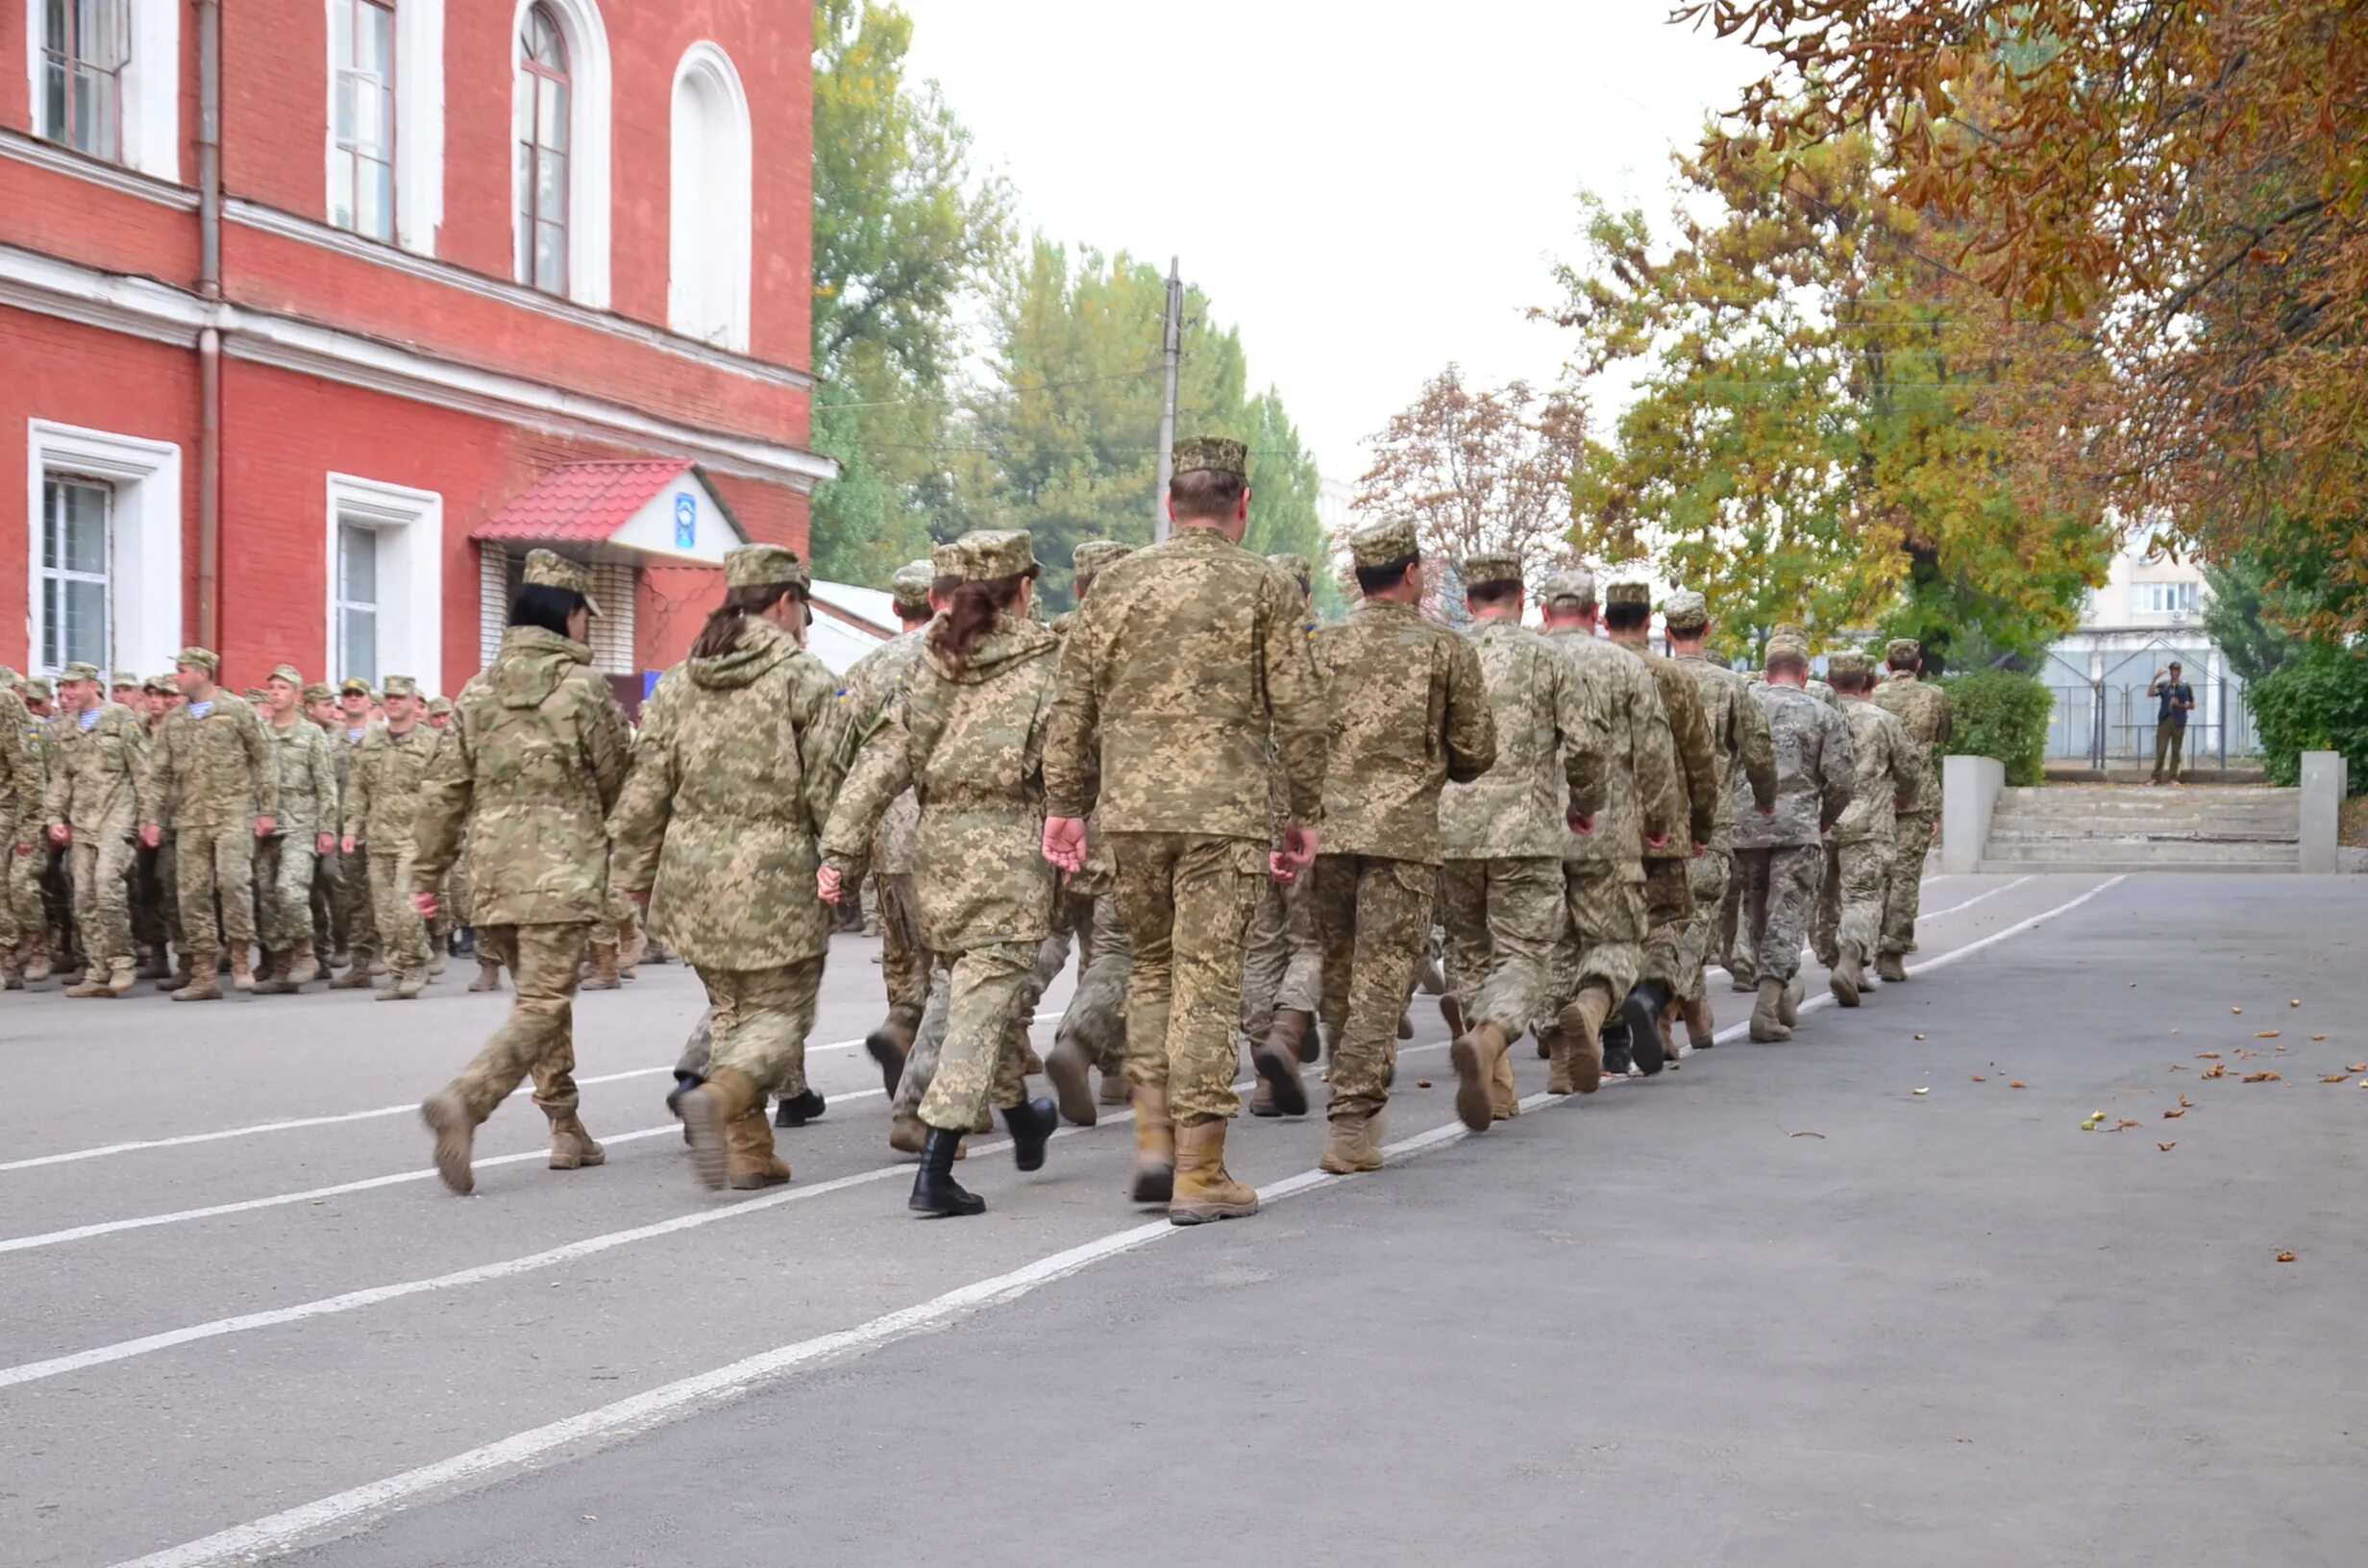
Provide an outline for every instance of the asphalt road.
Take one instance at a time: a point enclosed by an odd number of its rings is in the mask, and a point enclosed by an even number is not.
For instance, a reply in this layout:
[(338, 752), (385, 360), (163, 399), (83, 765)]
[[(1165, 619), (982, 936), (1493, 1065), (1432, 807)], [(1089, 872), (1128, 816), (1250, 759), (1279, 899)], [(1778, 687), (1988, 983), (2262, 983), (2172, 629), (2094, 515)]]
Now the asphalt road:
[[(1455, 1130), (1442, 1029), (1428, 1017), (1401, 1069), (1392, 1169), (1344, 1182), (1315, 1175), (1320, 1122), (1245, 1122), (1232, 1164), (1270, 1200), (1255, 1220), (1180, 1233), (1124, 1203), (1125, 1124), (1065, 1134), (1035, 1177), (985, 1147), (963, 1169), (993, 1208), (977, 1221), (921, 1222), (901, 1209), (911, 1167), (886, 1150), (876, 1074), (852, 1043), (816, 1054), (828, 1116), (781, 1139), (798, 1181), (762, 1195), (700, 1192), (659, 1100), (699, 993), (678, 967), (579, 1004), (585, 1119), (612, 1151), (600, 1170), (545, 1171), (540, 1115), (520, 1096), (487, 1125), (476, 1199), (441, 1190), (411, 1108), (472, 1052), (502, 1005), (446, 982), (407, 1007), (348, 993), (184, 1006), (10, 994), (0, 1019), (0, 1563), (251, 1562), (505, 1568), (695, 1563), (1436, 1563), (1452, 1556), (1749, 1565), (2345, 1563), (2368, 1535), (2361, 1188), (2364, 906), (2351, 881), (2152, 876), (1937, 879), (1913, 983), (1807, 1016), (1793, 1044), (1722, 1046), (1585, 1101), (1546, 1099), (1535, 1058), (1518, 1063), (1530, 1113), (1477, 1139)], [(851, 1043), (878, 1012), (869, 943), (841, 940), (815, 1039)]]

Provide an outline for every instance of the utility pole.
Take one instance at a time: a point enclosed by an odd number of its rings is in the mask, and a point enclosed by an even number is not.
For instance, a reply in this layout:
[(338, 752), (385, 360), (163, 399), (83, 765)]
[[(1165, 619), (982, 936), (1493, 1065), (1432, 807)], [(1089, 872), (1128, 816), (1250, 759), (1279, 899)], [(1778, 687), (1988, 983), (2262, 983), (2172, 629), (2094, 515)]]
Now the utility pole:
[(1172, 471), (1182, 325), (1183, 294), (1178, 258), (1173, 257), (1167, 282), (1163, 352), (1164, 361), (1164, 395), (1160, 430), (1154, 512), (1154, 541), (1164, 541), (1171, 535), (1167, 501)]

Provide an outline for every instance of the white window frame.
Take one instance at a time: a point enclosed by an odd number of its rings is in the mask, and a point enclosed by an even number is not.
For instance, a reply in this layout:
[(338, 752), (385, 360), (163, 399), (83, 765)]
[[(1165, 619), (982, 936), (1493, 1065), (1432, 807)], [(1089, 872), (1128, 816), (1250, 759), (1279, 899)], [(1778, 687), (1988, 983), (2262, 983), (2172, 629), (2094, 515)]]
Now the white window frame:
[[(383, 624), (386, 608), (383, 592), (376, 586), (380, 531), (366, 525), (341, 516), (336, 521), (336, 552), (331, 566), (330, 593), (332, 615), (330, 643), (325, 663), (328, 680), (334, 683), (358, 674), (376, 687), (383, 661), (378, 655), (378, 628)], [(373, 557), (374, 597), (366, 605), (346, 596), (343, 554), (349, 530), (364, 535), (372, 542)], [(345, 644), (346, 619), (352, 611), (367, 608), (373, 628), (373, 668), (366, 673), (355, 670), (347, 661)]]
[[(442, 214), (444, 134), (444, 0), (394, 0), (394, 169), (395, 183), (394, 245), (423, 257), (434, 257)], [(331, 222), (335, 184), (335, 82), (333, 0), (324, 0), (326, 87), (323, 110), (324, 203), (321, 221)], [(338, 230), (371, 243), (384, 243), (353, 231)]]
[(182, 584), (182, 450), (177, 444), (37, 419), (28, 421), (27, 519), (35, 525), (28, 537), (27, 658), (37, 667), (43, 641), (39, 527), (43, 480), (50, 476), (108, 482), (114, 490), (110, 513), (111, 657), (116, 667), (151, 673), (167, 667), (184, 645)]
[[(749, 348), (752, 260), (752, 133), (750, 107), (737, 70), (719, 44), (703, 39), (687, 49), (677, 68), (670, 95), (669, 326), (681, 334), (745, 354)], [(707, 94), (721, 110), (720, 146), (704, 137), (692, 144), (685, 114), (686, 92)]]
[[(130, 21), (131, 55), (119, 74), (120, 140), (116, 164), (165, 181), (181, 184), (180, 72), (181, 0), (125, 0)], [(29, 125), (38, 125), (41, 101), (45, 0), (29, 0), (25, 8)]]
[[(611, 63), (608, 42), (596, 0), (540, 0), (558, 24), (567, 47), (570, 88), (567, 297), (591, 308), (606, 309), (610, 299)], [(513, 11), (509, 41), (513, 99), (511, 126), (515, 126), (520, 98), (530, 90), (518, 40), (533, 0), (519, 0)], [(512, 256), (516, 255), (522, 191), (513, 148), (504, 155), (511, 169)]]
[[(37, 592), (54, 579), (62, 585), (74, 582), (96, 583), (101, 591), (101, 642), (95, 658), (88, 660), (102, 670), (113, 670), (113, 528), (114, 487), (111, 482), (69, 472), (50, 470), (43, 473), (41, 511), (29, 543), (36, 555)], [(53, 512), (47, 492), (54, 486), (92, 490), (103, 498), (101, 569), (94, 574), (61, 565), (52, 567), (46, 560), (49, 530)], [(42, 647), (36, 646), (28, 662), (44, 674), (53, 674), (74, 659), (50, 659)], [(49, 596), (43, 592), (34, 614), (44, 645), (47, 639), (46, 612)]]
[(381, 673), (412, 675), (424, 694), (441, 694), (443, 645), (443, 497), (435, 492), (333, 472), (328, 474), (324, 545), (325, 623), (324, 668), (334, 663), (339, 635), (337, 573), (340, 525), (367, 527), (378, 533), (378, 662)]

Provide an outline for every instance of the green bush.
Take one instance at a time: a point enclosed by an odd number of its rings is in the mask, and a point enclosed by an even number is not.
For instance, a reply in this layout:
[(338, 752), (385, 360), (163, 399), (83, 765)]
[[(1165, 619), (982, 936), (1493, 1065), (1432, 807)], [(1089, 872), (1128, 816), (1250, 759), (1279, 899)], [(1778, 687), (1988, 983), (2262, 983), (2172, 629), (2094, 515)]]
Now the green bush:
[(2347, 757), (2356, 789), (2368, 789), (2368, 659), (2344, 649), (2316, 645), (2298, 660), (2252, 684), (2248, 690), (2261, 741), (2265, 768), (2274, 783), (2292, 787), (2299, 782), (2303, 751), (2334, 750)]
[(1952, 699), (1953, 730), (1946, 751), (1951, 754), (1986, 756), (2001, 761), (2007, 785), (2035, 786), (2043, 783), (2045, 751), (2053, 707), (2051, 693), (2036, 676), (2005, 671), (1985, 670), (1943, 679), (1940, 683)]

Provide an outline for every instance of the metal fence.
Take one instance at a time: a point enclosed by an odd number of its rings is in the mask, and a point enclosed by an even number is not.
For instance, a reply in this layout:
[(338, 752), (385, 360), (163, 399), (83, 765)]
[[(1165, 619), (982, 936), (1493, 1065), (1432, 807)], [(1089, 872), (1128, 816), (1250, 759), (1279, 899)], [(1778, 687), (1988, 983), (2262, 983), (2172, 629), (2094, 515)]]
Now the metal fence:
[(2158, 704), (2147, 689), (2174, 659), (2183, 664), (2183, 677), (2194, 690), (2196, 700), (2186, 729), (2185, 757), (2188, 765), (2220, 767), (2258, 754), (2258, 736), (2244, 681), (2231, 674), (2206, 674), (2219, 662), (2210, 644), (2158, 641), (2132, 652), (2108, 655), (2099, 668), (2050, 652), (2039, 673), (2054, 700), (2046, 756), (2053, 761), (2084, 761), (2101, 773), (2112, 767), (2151, 766)]

